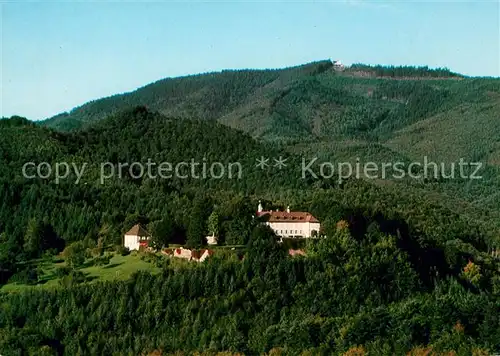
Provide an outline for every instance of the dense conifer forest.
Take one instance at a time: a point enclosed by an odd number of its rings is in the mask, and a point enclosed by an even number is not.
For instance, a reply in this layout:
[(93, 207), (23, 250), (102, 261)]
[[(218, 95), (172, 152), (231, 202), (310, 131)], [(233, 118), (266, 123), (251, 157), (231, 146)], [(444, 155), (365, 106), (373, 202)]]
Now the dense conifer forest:
[[(354, 65), (339, 73), (328, 60), (285, 69), (228, 71), (161, 80), (129, 93), (94, 101), (39, 124), (16, 116), (0, 120), (0, 355), (187, 355), (192, 354), (345, 355), (486, 355), (500, 352), (500, 261), (496, 252), (500, 247), (500, 171), (500, 80), (464, 77), (443, 69)], [(300, 167), (303, 158), (341, 162), (368, 161), (377, 162), (421, 160), (423, 156), (446, 165), (461, 159), (482, 163), (481, 179), (336, 179), (301, 177)], [(109, 267), (110, 256), (128, 254), (121, 246), (124, 233), (138, 222), (152, 233), (155, 247), (184, 244), (194, 248), (204, 247), (208, 233), (218, 231), (220, 249), (206, 262), (179, 264), (160, 254), (140, 252), (138, 255), (159, 272), (138, 271), (128, 279), (90, 281), (81, 268), (90, 265)], [(321, 238), (308, 241), (279, 243), (273, 232), (253, 217), (259, 200), (270, 209), (308, 211), (322, 222)], [(234, 177), (150, 177), (120, 163), (181, 162), (199, 161), (197, 175), (203, 175), (203, 163), (220, 162), (226, 171), (234, 167)], [(56, 287), (45, 287), (41, 268), (48, 262), (59, 263), (53, 277), (61, 281)], [(52, 174), (40, 179), (22, 176), (26, 162), (33, 162), (29, 174), (35, 174), (38, 163), (47, 162)], [(261, 157), (286, 159), (286, 168), (262, 170), (255, 165)], [(58, 162), (69, 162), (68, 176), (56, 181), (55, 170)], [(290, 246), (303, 248), (305, 256), (288, 256)], [(19, 290), (3, 290), (10, 285), (30, 286)], [(114, 173), (102, 178), (103, 165)]]

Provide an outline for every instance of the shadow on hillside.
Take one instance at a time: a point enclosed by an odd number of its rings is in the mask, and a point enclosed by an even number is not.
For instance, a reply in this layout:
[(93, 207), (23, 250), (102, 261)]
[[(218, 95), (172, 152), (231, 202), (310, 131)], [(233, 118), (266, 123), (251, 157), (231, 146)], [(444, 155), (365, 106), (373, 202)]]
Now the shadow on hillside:
[(86, 274), (85, 277), (85, 282), (90, 282), (98, 278), (97, 276), (92, 276), (88, 274)]
[(123, 264), (123, 262), (119, 262), (121, 263), (116, 263), (108, 264), (108, 265), (101, 267), (104, 269), (109, 269), (114, 268)]
[(397, 237), (397, 244), (398, 248), (407, 253), (409, 261), (418, 275), (423, 284), (427, 288), (432, 288), (435, 284), (437, 280), (447, 277), (454, 277), (467, 288), (471, 290), (471, 286), (467, 284), (458, 277), (461, 272), (461, 266), (467, 263), (468, 260), (473, 257), (469, 252), (456, 250), (452, 251), (445, 250), (438, 242), (429, 241), (427, 237), (422, 235), (415, 231), (402, 219), (396, 218), (390, 219), (379, 213), (375, 214), (372, 218), (366, 218), (363, 214), (357, 213), (352, 213), (348, 218), (351, 234), (359, 241), (366, 239), (367, 233), (374, 223), (381, 233)]

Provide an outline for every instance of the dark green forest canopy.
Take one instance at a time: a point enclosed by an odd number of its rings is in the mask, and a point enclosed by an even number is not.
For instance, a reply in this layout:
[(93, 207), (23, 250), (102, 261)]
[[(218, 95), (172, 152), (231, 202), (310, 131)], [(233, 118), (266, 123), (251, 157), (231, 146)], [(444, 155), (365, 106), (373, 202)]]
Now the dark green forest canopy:
[[(33, 274), (30, 266), (72, 244), (113, 246), (121, 243), (124, 232), (138, 222), (169, 233), (170, 241), (200, 246), (208, 231), (207, 220), (214, 212), (219, 218), (220, 244), (246, 246), (243, 261), (232, 255), (218, 256), (196, 267), (174, 268), (166, 258), (154, 258), (162, 274), (140, 273), (128, 281), (77, 284), (50, 290), (0, 294), (0, 349), (3, 354), (139, 354), (161, 349), (165, 352), (229, 351), (255, 355), (281, 347), (284, 354), (299, 355), (307, 349), (313, 354), (339, 354), (359, 345), (375, 355), (403, 354), (420, 346), (467, 355), (484, 350), (500, 352), (500, 294), (499, 262), (490, 252), (499, 248), (500, 224), (499, 166), (500, 162), (500, 80), (462, 77), (446, 69), (354, 65), (342, 72), (336, 71), (329, 60), (280, 70), (237, 70), (161, 80), (132, 92), (94, 101), (38, 125), (18, 116), (0, 120), (0, 284)], [(323, 162), (352, 162), (358, 158), (371, 162), (421, 161), (423, 156), (448, 164), (462, 159), (483, 163), (482, 180), (410, 179), (302, 179), (299, 168), (302, 160), (317, 157)], [(326, 239), (306, 245), (307, 257), (290, 258), (271, 232), (259, 227), (251, 217), (260, 199), (269, 208), (309, 211), (321, 221)], [(126, 167), (121, 178), (115, 175), (100, 183), (101, 164), (108, 161), (116, 170), (119, 163), (179, 162), (192, 160), (200, 162), (242, 163), (242, 178), (169, 179), (137, 177)], [(28, 162), (88, 164), (78, 184), (74, 172), (57, 184), (54, 177), (31, 179), (22, 176), (23, 165)], [(257, 158), (286, 158), (287, 168), (263, 170), (256, 167)]]
[(371, 75), (380, 77), (415, 78), (461, 78), (465, 77), (457, 73), (452, 72), (447, 68), (430, 68), (427, 66), (421, 66), (417, 67), (413, 66), (385, 66), (379, 65), (373, 66), (360, 63), (356, 63), (348, 67), (347, 72), (352, 73), (356, 73), (366, 75)]
[[(89, 129), (75, 133), (61, 133), (27, 123), (20, 125), (9, 124), (10, 120), (4, 120), (0, 141), (2, 152), (3, 208), (0, 228), (18, 239), (22, 238), (28, 219), (35, 217), (50, 220), (59, 236), (69, 241), (75, 241), (90, 234), (94, 236), (102, 225), (111, 221), (117, 232), (127, 228), (121, 225), (128, 214), (159, 215), (167, 211), (186, 211), (189, 207), (177, 208), (185, 196), (189, 200), (203, 192), (217, 200), (222, 197), (243, 195), (278, 200), (284, 204), (305, 205), (314, 191), (324, 191), (340, 200), (355, 202), (352, 207), (384, 205), (409, 217), (417, 201), (427, 202), (424, 206), (438, 206), (441, 214), (451, 212), (473, 226), (482, 227), (490, 245), (494, 245), (498, 228), (497, 221), (491, 221), (490, 216), (496, 216), (499, 211), (472, 204), (460, 193), (460, 187), (454, 187), (459, 183), (435, 182), (414, 184), (397, 182), (379, 187), (368, 181), (338, 183), (332, 179), (302, 179), (299, 168), (302, 156), (282, 144), (258, 142), (247, 135), (212, 121), (171, 119), (150, 111), (141, 106), (132, 110), (112, 116)], [(101, 184), (99, 178), (101, 161), (116, 164), (123, 162), (141, 162), (145, 164), (148, 159), (154, 162), (178, 162), (191, 160), (228, 163), (240, 161), (242, 168), (241, 179), (161, 179), (133, 178), (129, 170), (125, 169), (122, 178), (113, 177)], [(22, 168), (25, 162), (39, 162), (89, 164), (80, 184), (75, 184), (76, 177), (72, 176), (55, 186), (54, 178), (33, 180), (22, 177)], [(261, 171), (255, 166), (256, 160), (262, 157), (282, 157), (288, 159), (289, 166), (282, 170)], [(322, 150), (340, 158), (346, 152), (331, 150), (327, 147)], [(424, 218), (414, 223), (423, 225), (434, 216)], [(467, 189), (481, 192), (479, 182), (477, 187), (468, 185)], [(374, 198), (368, 199), (363, 189), (374, 193)], [(438, 190), (442, 199), (431, 199)], [(482, 190), (487, 193), (491, 187), (486, 183)], [(463, 206), (456, 212), (457, 201)], [(310, 155), (302, 149), (300, 154)], [(312, 211), (322, 217), (323, 213)], [(453, 192), (456, 196), (448, 198)]]

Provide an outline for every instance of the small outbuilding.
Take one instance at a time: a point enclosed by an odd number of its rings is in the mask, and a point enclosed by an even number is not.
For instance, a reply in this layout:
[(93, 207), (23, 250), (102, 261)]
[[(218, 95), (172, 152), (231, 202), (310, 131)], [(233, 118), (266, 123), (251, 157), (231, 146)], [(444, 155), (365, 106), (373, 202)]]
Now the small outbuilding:
[(217, 245), (218, 241), (217, 242), (217, 237), (213, 236), (215, 235), (209, 235), (211, 236), (206, 236), (207, 244), (210, 245)]
[(346, 68), (345, 67), (340, 60), (335, 60), (331, 63), (333, 63), (333, 66), (334, 70), (338, 71), (342, 71)]

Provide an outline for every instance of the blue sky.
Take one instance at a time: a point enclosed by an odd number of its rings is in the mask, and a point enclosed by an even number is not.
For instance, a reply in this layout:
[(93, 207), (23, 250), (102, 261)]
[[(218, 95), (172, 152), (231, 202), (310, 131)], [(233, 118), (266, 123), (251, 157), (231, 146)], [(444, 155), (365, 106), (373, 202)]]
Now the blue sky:
[(320, 59), (339, 59), (348, 64), (357, 63), (405, 65), (409, 64), (445, 67), (464, 74), (483, 76), (500, 76), (500, 10), (498, 2), (437, 2), (369, 1), (365, 0), (280, 2), (255, 1), (217, 2), (119, 2), (101, 1), (70, 3), (66, 2), (20, 2), (4, 2), (1, 6), (1, 101), (0, 116), (21, 115), (33, 120), (46, 118), (94, 99), (131, 90), (162, 78), (232, 68), (272, 68), (296, 65)]

